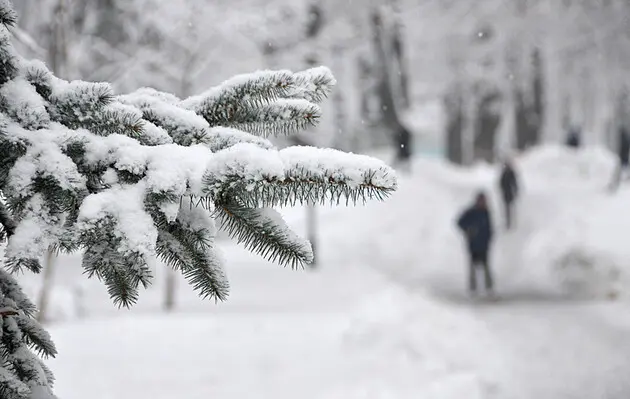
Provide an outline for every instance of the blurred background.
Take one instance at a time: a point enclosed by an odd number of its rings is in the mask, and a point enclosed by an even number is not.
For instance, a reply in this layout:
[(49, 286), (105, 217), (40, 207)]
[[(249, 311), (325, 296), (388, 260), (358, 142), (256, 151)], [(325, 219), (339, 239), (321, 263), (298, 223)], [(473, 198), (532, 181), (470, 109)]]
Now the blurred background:
[[(324, 146), (382, 158), (399, 170), (400, 188), (388, 201), (351, 208), (324, 207), (283, 209), (287, 222), (315, 243), (317, 265), (306, 271), (287, 270), (263, 262), (220, 235), (233, 291), (227, 303), (203, 303), (178, 277), (156, 262), (156, 281), (132, 311), (115, 309), (101, 283), (82, 277), (79, 255), (49, 259), (44, 276), (22, 278), (37, 299), (61, 354), (51, 363), (59, 381), (56, 391), (63, 398), (267, 398), (608, 398), (630, 398), (630, 308), (628, 304), (630, 261), (628, 240), (630, 193), (621, 179), (630, 146), (621, 144), (629, 126), (627, 97), (630, 80), (630, 2), (619, 0), (15, 0), (20, 20), (13, 41), (24, 56), (43, 59), (60, 78), (111, 82), (121, 94), (147, 85), (186, 98), (238, 74), (263, 69), (300, 70), (319, 65), (331, 67), (339, 85), (324, 105), (321, 126), (301, 135), (276, 139), (278, 147), (294, 144)], [(466, 296), (468, 267), (465, 246), (454, 222), (480, 189), (486, 191), (496, 228), (490, 264), (495, 273), (498, 298), (491, 303)], [(520, 182), (514, 229), (503, 228), (499, 179), (502, 161), (510, 157)]]

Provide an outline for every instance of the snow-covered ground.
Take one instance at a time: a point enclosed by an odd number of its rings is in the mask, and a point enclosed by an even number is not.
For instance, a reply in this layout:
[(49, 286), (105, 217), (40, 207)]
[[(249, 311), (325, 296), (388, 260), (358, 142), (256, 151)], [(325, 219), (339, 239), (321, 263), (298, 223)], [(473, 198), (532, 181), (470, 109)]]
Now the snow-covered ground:
[[(630, 396), (630, 306), (625, 298), (629, 292), (630, 254), (625, 238), (630, 222), (630, 189), (623, 188), (613, 196), (605, 191), (615, 159), (603, 150), (589, 149), (575, 153), (561, 148), (545, 147), (517, 159), (525, 190), (519, 204), (516, 231), (504, 232), (495, 190), (496, 170), (486, 165), (464, 170), (431, 159), (417, 160), (412, 176), (402, 176), (399, 191), (385, 203), (369, 203), (365, 207), (321, 209), (319, 269), (294, 272), (259, 260), (230, 244), (224, 245), (233, 292), (227, 303), (202, 303), (181, 283), (178, 310), (170, 314), (160, 313), (161, 281), (145, 292), (135, 310), (114, 310), (99, 283), (83, 281), (76, 257), (61, 257), (53, 308), (60, 321), (49, 326), (61, 354), (49, 363), (57, 375), (56, 393), (63, 398), (233, 398), (374, 398), (499, 399), (626, 398)], [(492, 258), (500, 297), (499, 302), (470, 301), (465, 294), (465, 260), (461, 241), (453, 221), (479, 188), (491, 190), (498, 234)], [(300, 231), (302, 211), (286, 210), (288, 221)]]

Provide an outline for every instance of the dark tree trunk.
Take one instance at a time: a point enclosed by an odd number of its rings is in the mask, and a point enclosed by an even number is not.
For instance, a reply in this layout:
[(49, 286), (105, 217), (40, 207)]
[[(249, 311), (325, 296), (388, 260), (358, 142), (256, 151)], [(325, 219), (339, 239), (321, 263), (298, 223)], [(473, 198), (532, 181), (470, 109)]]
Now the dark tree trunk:
[(545, 99), (544, 86), (543, 65), (540, 50), (535, 48), (532, 55), (533, 74), (532, 89), (532, 114), (533, 114), (531, 122), (532, 126), (531, 139), (531, 144), (536, 145), (540, 143), (542, 138), (542, 130), (544, 125), (545, 111)]
[(530, 92), (528, 93), (519, 88), (515, 88), (515, 102), (516, 109), (515, 115), (516, 137), (517, 149), (522, 151), (532, 146), (539, 144), (541, 140), (544, 117), (544, 82), (542, 73), (542, 60), (538, 49), (534, 49), (532, 55), (532, 74)]
[(488, 162), (495, 162), (495, 146), (497, 134), (497, 130), (501, 120), (500, 111), (501, 93), (497, 90), (492, 89), (488, 92), (484, 93), (478, 104), (476, 112), (476, 117), (474, 133), (474, 154), (473, 158), (476, 160), (482, 159)]
[(404, 126), (400, 120), (395, 96), (396, 94), (393, 85), (393, 75), (391, 59), (388, 56), (388, 52), (384, 45), (386, 33), (380, 12), (375, 9), (372, 15), (372, 37), (374, 50), (376, 55), (378, 79), (377, 93), (381, 104), (381, 125), (389, 131), (390, 137), (392, 137), (395, 150), (395, 163), (400, 164), (406, 164), (409, 160), (411, 156), (411, 132)]
[(463, 99), (461, 89), (459, 85), (453, 85), (446, 94), (444, 100), (447, 121), (446, 124), (446, 145), (447, 159), (451, 162), (458, 164), (463, 164), (463, 159), (462, 136), (464, 125), (464, 118)]

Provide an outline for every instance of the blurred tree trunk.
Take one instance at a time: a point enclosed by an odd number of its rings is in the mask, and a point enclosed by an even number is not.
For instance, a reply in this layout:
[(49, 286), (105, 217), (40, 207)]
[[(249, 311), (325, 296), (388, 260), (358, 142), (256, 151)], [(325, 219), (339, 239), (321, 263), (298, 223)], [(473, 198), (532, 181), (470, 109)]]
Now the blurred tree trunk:
[(501, 119), (501, 94), (499, 90), (493, 87), (485, 90), (476, 106), (476, 115), (474, 136), (474, 152), (473, 159), (477, 160), (481, 159), (491, 163), (495, 161), (496, 156), (495, 152), (498, 129)]
[(411, 133), (403, 124), (400, 119), (400, 113), (396, 96), (401, 94), (404, 90), (397, 90), (393, 83), (395, 81), (391, 55), (385, 45), (387, 34), (381, 14), (378, 9), (374, 9), (372, 15), (372, 34), (373, 48), (375, 53), (377, 80), (378, 78), (377, 92), (381, 105), (380, 109), (381, 113), (381, 125), (390, 132), (389, 133), (393, 139), (395, 150), (395, 161), (397, 164), (406, 165), (409, 161), (411, 157)]
[(532, 106), (531, 129), (530, 140), (528, 145), (538, 145), (542, 140), (542, 130), (545, 125), (544, 120), (546, 115), (545, 108), (545, 93), (544, 89), (545, 85), (544, 75), (544, 66), (540, 49), (536, 47), (533, 51), (532, 56), (532, 66), (533, 70), (532, 83)]
[(446, 147), (447, 159), (456, 164), (463, 164), (463, 150), (462, 145), (463, 141), (464, 117), (464, 111), (463, 96), (461, 84), (453, 84), (448, 90), (444, 98), (444, 104), (446, 112)]
[(38, 301), (38, 307), (37, 320), (41, 323), (48, 321), (48, 312), (50, 300), (50, 295), (54, 285), (54, 275), (57, 257), (53, 249), (49, 248), (47, 252), (43, 268), (43, 278)]
[[(69, 12), (66, 0), (57, 0), (55, 5), (53, 23), (51, 27), (53, 38), (50, 42), (49, 52), (50, 64), (52, 71), (58, 76), (63, 78), (68, 76), (68, 31), (71, 27), (69, 24)], [(57, 257), (52, 248), (48, 248), (43, 268), (43, 279), (39, 294), (37, 320), (43, 322), (47, 320), (47, 316), (50, 294), (53, 288), (56, 263), (55, 261)]]
[(68, 45), (69, 33), (67, 30), (72, 28), (69, 24), (68, 11), (66, 0), (57, 0), (54, 10), (53, 24), (51, 28), (53, 40), (49, 41), (49, 52), (50, 66), (53, 72), (58, 76), (62, 78), (68, 78), (69, 67), (68, 62)]
[(519, 151), (525, 150), (540, 143), (542, 136), (542, 129), (544, 125), (545, 108), (543, 66), (540, 51), (537, 49), (533, 49), (531, 57), (531, 71), (529, 84), (521, 86), (516, 83), (513, 89), (515, 92), (515, 104), (516, 110), (515, 114), (516, 140), (516, 146)]
[[(332, 99), (334, 106), (334, 119), (335, 133), (332, 147), (337, 149), (349, 151), (357, 151), (357, 148), (354, 148), (354, 143), (351, 137), (348, 129), (346, 117), (347, 113), (346, 103), (343, 90), (338, 89), (334, 90)], [(344, 68), (344, 49), (342, 45), (334, 45), (332, 51), (333, 63), (333, 67), (338, 80), (343, 79)]]

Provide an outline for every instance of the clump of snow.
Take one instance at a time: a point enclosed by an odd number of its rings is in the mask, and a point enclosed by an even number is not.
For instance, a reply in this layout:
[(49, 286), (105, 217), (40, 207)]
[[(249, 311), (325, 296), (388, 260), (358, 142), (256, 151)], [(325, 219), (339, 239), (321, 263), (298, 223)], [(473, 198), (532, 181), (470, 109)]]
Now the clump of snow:
[(265, 149), (273, 149), (276, 147), (270, 141), (264, 138), (232, 128), (218, 126), (209, 129), (207, 136), (207, 141), (213, 151), (214, 152), (233, 146), (240, 143), (251, 143)]
[(178, 105), (181, 101), (178, 97), (173, 94), (160, 91), (150, 87), (144, 87), (138, 89), (134, 92), (127, 95), (118, 96), (118, 100), (125, 101), (125, 99), (129, 99), (136, 96), (141, 97), (149, 96), (171, 105)]
[(50, 215), (45, 201), (41, 194), (36, 194), (29, 199), (24, 214), (23, 218), (19, 221), (14, 234), (8, 244), (5, 251), (5, 255), (10, 258), (37, 259), (43, 254), (54, 241), (54, 237), (58, 232), (58, 227), (60, 220), (56, 217)]
[(147, 188), (155, 192), (164, 191), (168, 191), (178, 195), (182, 195), (189, 192), (196, 195), (201, 195), (201, 190), (202, 178), (206, 170), (207, 165), (212, 156), (211, 150), (201, 144), (188, 147), (184, 147), (173, 145), (167, 145), (155, 147), (151, 147), (148, 151), (147, 162), (147, 172), (146, 176)]
[(143, 130), (144, 134), (143, 138), (146, 144), (151, 145), (170, 144), (174, 141), (172, 139), (164, 129), (148, 121), (144, 121), (143, 126)]
[[(81, 175), (73, 161), (61, 151), (56, 140), (59, 136), (55, 130), (45, 131), (39, 130), (37, 140), (33, 140), (25, 155), (19, 158), (9, 173), (9, 188), (19, 195), (26, 196), (31, 192), (31, 184), (37, 176), (52, 176), (63, 190), (78, 190), (83, 188), (85, 184), (85, 177)], [(28, 132), (16, 125), (10, 125), (8, 129), (10, 134), (14, 134), (18, 137), (27, 136)]]
[(187, 145), (200, 142), (209, 127), (208, 122), (200, 116), (192, 111), (164, 101), (159, 97), (150, 95), (145, 92), (134, 92), (134, 93), (118, 97), (119, 100), (126, 104), (132, 105), (141, 110), (147, 118), (153, 122), (157, 123), (166, 130), (176, 143)]
[(207, 166), (206, 176), (208, 180), (212, 180), (216, 181), (218, 185), (231, 179), (235, 176), (254, 181), (260, 181), (266, 178), (274, 179), (272, 178), (280, 179), (284, 178), (285, 169), (277, 151), (269, 151), (250, 143), (241, 143), (233, 146), (213, 154)]
[(145, 184), (140, 183), (133, 185), (119, 185), (95, 194), (89, 195), (83, 202), (80, 208), (77, 223), (77, 228), (79, 232), (98, 228), (98, 222), (110, 216), (116, 220), (115, 235), (123, 239), (120, 248), (121, 253), (138, 252), (149, 257), (155, 254), (155, 243), (157, 239), (157, 230), (151, 217), (145, 210), (143, 201), (146, 188)]
[(0, 90), (0, 94), (3, 98), (7, 108), (13, 118), (19, 122), (23, 127), (31, 129), (38, 129), (47, 126), (50, 120), (44, 101), (31, 84), (24, 77), (16, 77), (16, 78), (4, 84)]
[(364, 155), (350, 154), (332, 149), (324, 149), (305, 146), (295, 146), (282, 149), (279, 153), (287, 170), (295, 170), (297, 175), (303, 174), (309, 176), (344, 183), (351, 187), (355, 188), (361, 185), (368, 184), (387, 189), (396, 189), (396, 174), (394, 170), (378, 159)]

